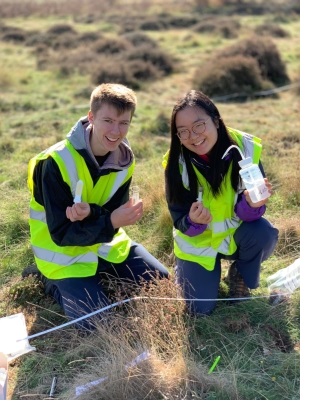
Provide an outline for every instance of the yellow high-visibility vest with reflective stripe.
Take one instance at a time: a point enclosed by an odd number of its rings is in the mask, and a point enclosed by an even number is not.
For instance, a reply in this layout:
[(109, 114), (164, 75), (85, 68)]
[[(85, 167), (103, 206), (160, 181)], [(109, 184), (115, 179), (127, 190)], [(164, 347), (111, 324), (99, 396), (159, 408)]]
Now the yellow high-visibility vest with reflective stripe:
[[(234, 208), (239, 194), (233, 190), (231, 183), (231, 164), (221, 186), (221, 194), (215, 199), (205, 178), (193, 165), (199, 184), (203, 189), (202, 201), (205, 208), (209, 209), (213, 219), (204, 232), (194, 237), (187, 236), (173, 226), (174, 248), (174, 255), (181, 259), (195, 262), (201, 265), (206, 269), (210, 271), (214, 269), (217, 254), (232, 255), (237, 249), (233, 236), (241, 221), (234, 212)], [(245, 157), (251, 156), (254, 163), (259, 163), (262, 148), (260, 139), (249, 134), (228, 127), (228, 130), (233, 139), (237, 142)], [(189, 188), (188, 176), (185, 162), (180, 155), (180, 170), (185, 188)], [(168, 157), (168, 151), (164, 157), (163, 165), (165, 168)], [(241, 185), (238, 190), (240, 191)]]
[(49, 279), (59, 279), (73, 277), (85, 277), (96, 274), (99, 256), (112, 263), (122, 263), (127, 257), (130, 251), (131, 239), (121, 227), (110, 243), (101, 243), (89, 246), (66, 246), (60, 247), (53, 242), (46, 221), (46, 216), (44, 207), (35, 201), (34, 194), (33, 175), (34, 169), (38, 161), (52, 157), (58, 165), (63, 179), (69, 186), (74, 196), (78, 179), (83, 180), (82, 200), (102, 206), (113, 196), (120, 186), (124, 184), (132, 175), (135, 167), (135, 159), (129, 168), (118, 172), (113, 172), (105, 176), (101, 176), (97, 183), (93, 187), (93, 182), (85, 161), (81, 155), (77, 152), (68, 140), (64, 140), (42, 152), (30, 160), (28, 167), (28, 186), (31, 192), (29, 224), (30, 228), (31, 244), (37, 266), (41, 273)]

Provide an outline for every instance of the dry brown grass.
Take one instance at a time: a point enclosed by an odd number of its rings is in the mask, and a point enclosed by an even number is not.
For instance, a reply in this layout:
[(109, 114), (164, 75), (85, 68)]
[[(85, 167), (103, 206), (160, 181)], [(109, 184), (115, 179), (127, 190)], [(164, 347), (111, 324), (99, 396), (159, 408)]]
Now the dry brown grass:
[[(61, 399), (127, 400), (164, 399), (170, 400), (179, 399), (203, 399), (204, 395), (216, 385), (216, 379), (208, 375), (207, 368), (196, 362), (190, 352), (188, 340), (189, 336), (189, 326), (184, 319), (185, 303), (180, 299), (180, 292), (171, 280), (161, 280), (154, 284), (143, 287), (137, 299), (127, 303), (123, 313), (121, 308), (103, 322), (98, 324), (96, 332), (88, 337), (82, 337), (78, 345), (78, 350), (83, 360), (83, 368), (78, 369), (78, 374), (69, 382), (64, 384), (65, 391)], [(102, 381), (95, 385), (88, 385), (82, 394), (76, 396), (76, 388), (100, 379)], [(144, 354), (146, 358), (132, 365), (132, 361)], [(95, 355), (90, 361), (82, 355), (91, 353)]]

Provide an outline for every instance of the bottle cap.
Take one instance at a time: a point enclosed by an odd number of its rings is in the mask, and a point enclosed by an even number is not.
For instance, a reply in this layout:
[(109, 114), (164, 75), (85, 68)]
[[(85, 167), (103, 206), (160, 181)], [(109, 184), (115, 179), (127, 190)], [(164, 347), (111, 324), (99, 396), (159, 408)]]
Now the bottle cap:
[(251, 157), (248, 157), (238, 162), (240, 167), (242, 168), (246, 166), (251, 164), (252, 162), (252, 161)]

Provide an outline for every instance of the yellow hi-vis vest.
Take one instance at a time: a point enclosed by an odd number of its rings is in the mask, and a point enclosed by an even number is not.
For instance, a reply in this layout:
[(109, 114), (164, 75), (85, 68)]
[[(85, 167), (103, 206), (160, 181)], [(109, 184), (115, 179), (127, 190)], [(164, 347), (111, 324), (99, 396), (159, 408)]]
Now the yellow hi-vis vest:
[[(203, 189), (202, 201), (205, 208), (209, 209), (213, 219), (204, 232), (194, 237), (187, 236), (173, 226), (174, 248), (174, 252), (175, 256), (181, 259), (195, 262), (201, 265), (206, 269), (210, 271), (214, 270), (217, 254), (231, 255), (238, 249), (233, 236), (241, 221), (234, 212), (234, 208), (238, 197), (238, 193), (243, 189), (241, 184), (236, 193), (231, 186), (231, 164), (221, 186), (221, 193), (216, 199), (213, 195), (204, 176), (193, 165), (199, 184)], [(249, 134), (228, 127), (229, 133), (236, 142), (246, 157), (251, 156), (254, 163), (259, 163), (262, 145), (260, 139)], [(183, 183), (185, 188), (189, 188), (189, 181), (185, 161), (181, 155), (179, 165)], [(166, 166), (169, 152), (167, 152), (163, 161), (163, 166)]]
[(30, 225), (31, 244), (37, 266), (41, 273), (47, 278), (56, 280), (73, 277), (85, 277), (95, 275), (98, 264), (98, 256), (112, 263), (121, 263), (127, 258), (130, 249), (131, 239), (121, 227), (111, 242), (97, 244), (89, 246), (66, 246), (60, 247), (52, 241), (46, 221), (46, 215), (44, 207), (35, 201), (34, 194), (33, 175), (34, 169), (38, 161), (52, 157), (58, 165), (64, 181), (69, 185), (74, 196), (77, 182), (80, 178), (84, 182), (82, 196), (83, 201), (103, 205), (113, 196), (120, 186), (124, 184), (132, 175), (135, 165), (135, 159), (129, 168), (118, 172), (113, 172), (105, 176), (101, 176), (98, 182), (94, 185), (85, 161), (68, 140), (63, 140), (42, 152), (30, 160), (28, 167), (28, 186), (31, 192), (29, 227)]

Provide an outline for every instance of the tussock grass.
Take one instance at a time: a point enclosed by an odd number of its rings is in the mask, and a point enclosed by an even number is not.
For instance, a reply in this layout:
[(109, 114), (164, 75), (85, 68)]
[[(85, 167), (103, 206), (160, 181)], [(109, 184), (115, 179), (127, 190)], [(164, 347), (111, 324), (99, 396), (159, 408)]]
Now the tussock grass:
[[(66, 394), (70, 398), (75, 389), (74, 385), (82, 385), (102, 377), (106, 378), (103, 382), (79, 396), (79, 399), (179, 399), (202, 399), (202, 391), (209, 389), (209, 378), (205, 368), (194, 362), (189, 352), (186, 326), (183, 319), (184, 313), (184, 302), (180, 301), (160, 300), (155, 299), (165, 296), (169, 299), (178, 296), (176, 289), (170, 281), (162, 280), (159, 284), (142, 289), (141, 293), (142, 299), (134, 302), (126, 307), (124, 316), (119, 312), (105, 322), (97, 325), (97, 332), (87, 345), (95, 349), (99, 349), (98, 353), (90, 365), (84, 375), (80, 373), (75, 383), (69, 387), (72, 391)], [(147, 352), (148, 358), (130, 367), (132, 361)]]
[[(298, 313), (291, 312), (292, 300), (273, 307), (253, 300), (247, 303), (230, 307), (221, 303), (214, 317), (190, 318), (185, 311), (185, 304), (180, 298), (180, 292), (172, 280), (154, 280), (153, 284), (143, 286), (131, 301), (123, 304), (118, 300), (119, 306), (109, 312), (105, 312), (104, 318), (96, 324), (96, 330), (87, 335), (71, 327), (51, 333), (51, 337), (37, 338), (37, 353), (31, 352), (25, 364), (21, 366), (17, 375), (15, 394), (21, 399), (47, 399), (53, 374), (58, 376), (58, 384), (55, 397), (62, 400), (147, 400), (286, 399), (299, 399), (299, 378), (298, 337), (294, 336), (294, 323), (284, 326), (281, 318), (286, 317), (298, 324)], [(220, 361), (213, 372), (209, 374), (209, 369), (218, 355)], [(36, 324), (36, 316), (33, 310), (28, 319)], [(31, 371), (35, 374), (29, 378), (27, 373)]]

